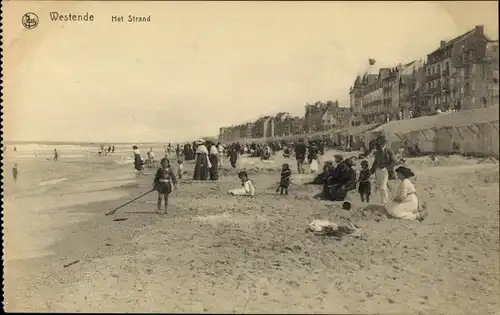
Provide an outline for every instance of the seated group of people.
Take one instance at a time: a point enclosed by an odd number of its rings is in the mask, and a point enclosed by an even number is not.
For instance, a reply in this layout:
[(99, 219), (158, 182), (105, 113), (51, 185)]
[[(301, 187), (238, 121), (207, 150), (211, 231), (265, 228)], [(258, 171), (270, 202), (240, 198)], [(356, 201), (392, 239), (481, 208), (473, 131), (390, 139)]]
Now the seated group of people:
[[(344, 160), (343, 155), (335, 155), (335, 161), (337, 165), (336, 167), (330, 162), (326, 162), (323, 169), (323, 173), (316, 177), (313, 183), (319, 184), (323, 185), (323, 191), (317, 196), (323, 199), (334, 201), (343, 201), (346, 197), (347, 193), (356, 189), (356, 171), (352, 168), (355, 164), (355, 158), (353, 157)], [(322, 180), (322, 183), (318, 182)]]

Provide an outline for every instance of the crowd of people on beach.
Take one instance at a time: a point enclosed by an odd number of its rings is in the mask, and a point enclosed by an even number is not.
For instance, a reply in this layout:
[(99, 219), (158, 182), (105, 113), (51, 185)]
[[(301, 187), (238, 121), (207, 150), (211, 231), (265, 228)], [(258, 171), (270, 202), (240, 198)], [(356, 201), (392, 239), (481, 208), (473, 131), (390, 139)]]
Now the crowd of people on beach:
[[(403, 219), (423, 220), (427, 214), (420, 207), (415, 188), (410, 180), (415, 174), (404, 165), (404, 160), (399, 152), (395, 154), (387, 145), (387, 140), (381, 134), (377, 139), (371, 141), (368, 148), (364, 148), (358, 156), (345, 157), (340, 154), (334, 155), (334, 161), (324, 161), (323, 171), (307, 184), (322, 186), (321, 192), (314, 197), (325, 200), (344, 202), (343, 207), (350, 208), (353, 193), (358, 193), (362, 202), (371, 203), (372, 177), (375, 177), (375, 189), (379, 192), (381, 203), (391, 217)], [(183, 178), (183, 161), (194, 161), (192, 180), (199, 181), (210, 180), (216, 182), (219, 178), (219, 167), (223, 166), (223, 158), (228, 156), (231, 168), (237, 168), (238, 158), (243, 155), (263, 161), (269, 160), (280, 151), (286, 160), (294, 155), (298, 174), (305, 174), (307, 165), (311, 173), (318, 173), (318, 166), (326, 148), (340, 148), (333, 142), (326, 139), (311, 139), (307, 143), (301, 138), (296, 142), (280, 140), (263, 143), (243, 143), (235, 142), (230, 144), (201, 140), (182, 145), (178, 144), (174, 150), (170, 143), (165, 148), (165, 156), (161, 160), (153, 181), (153, 187), (158, 193), (158, 213), (166, 213), (168, 196), (176, 188), (178, 178)], [(242, 187), (229, 190), (228, 194), (238, 196), (256, 196), (256, 187), (245, 170), (237, 172)], [(289, 163), (284, 163), (281, 168), (281, 174), (276, 193), (287, 195), (291, 184), (292, 172)], [(138, 146), (133, 146), (135, 170), (142, 171), (145, 164), (154, 165), (155, 158), (152, 148), (148, 151), (146, 160), (142, 159)], [(390, 179), (399, 179), (399, 185), (394, 198), (390, 201), (388, 185)], [(178, 162), (177, 175), (173, 170), (169, 157), (174, 153)], [(354, 168), (361, 158), (359, 176)], [(371, 167), (365, 158), (374, 157)], [(160, 211), (162, 199), (165, 205), (165, 212)], [(347, 148), (343, 148), (347, 152), (351, 151)]]

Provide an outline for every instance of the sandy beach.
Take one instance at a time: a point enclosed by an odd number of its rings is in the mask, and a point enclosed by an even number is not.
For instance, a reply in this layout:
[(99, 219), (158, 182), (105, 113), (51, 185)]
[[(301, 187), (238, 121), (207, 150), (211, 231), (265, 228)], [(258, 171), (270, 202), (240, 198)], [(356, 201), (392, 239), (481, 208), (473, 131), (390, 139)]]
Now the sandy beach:
[[(492, 314), (499, 312), (499, 181), (498, 164), (492, 160), (470, 159), (456, 156), (442, 157), (436, 166), (427, 158), (408, 159), (407, 163), (416, 173), (415, 185), (420, 199), (426, 204), (429, 215), (423, 223), (389, 219), (374, 212), (357, 200), (350, 212), (342, 210), (337, 203), (316, 200), (311, 197), (321, 188), (304, 184), (312, 175), (293, 175), (290, 196), (278, 196), (275, 191), (283, 158), (278, 154), (264, 164), (257, 159), (242, 157), (237, 168), (247, 169), (257, 188), (257, 197), (230, 197), (225, 192), (239, 185), (235, 170), (229, 168), (227, 159), (218, 182), (191, 182), (193, 164), (185, 164), (186, 176), (171, 195), (169, 213), (163, 216), (155, 214), (156, 192), (119, 210), (114, 216), (103, 216), (110, 210), (150, 189), (154, 170), (146, 169), (145, 175), (135, 176), (131, 164), (123, 163), (130, 154), (126, 149), (111, 156), (98, 158), (62, 157), (60, 161), (26, 161), (20, 163), (21, 177), (17, 183), (5, 181), (4, 232), (5, 311), (36, 312), (124, 312), (329, 313)], [(316, 235), (305, 230), (313, 219), (327, 219), (339, 224), (349, 219), (361, 228), (361, 235), (338, 238)], [(3, 172), (9, 172), (14, 158), (7, 157)], [(334, 152), (330, 151), (321, 160), (330, 159)], [(374, 193), (372, 202), (379, 203), (379, 196)]]

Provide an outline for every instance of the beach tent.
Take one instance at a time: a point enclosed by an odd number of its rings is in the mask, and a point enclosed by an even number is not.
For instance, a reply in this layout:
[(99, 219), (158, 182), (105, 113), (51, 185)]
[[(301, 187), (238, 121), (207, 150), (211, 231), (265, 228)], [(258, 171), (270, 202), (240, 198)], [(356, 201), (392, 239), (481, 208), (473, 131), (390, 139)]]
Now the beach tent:
[(446, 154), (451, 153), (460, 153), (466, 155), (498, 155), (499, 151), (499, 106), (486, 108), (466, 111), (462, 111), (422, 117), (407, 120), (395, 121), (390, 122), (371, 130), (366, 133), (367, 137), (366, 141), (376, 138), (380, 133), (385, 135), (391, 148), (395, 149), (417, 145), (422, 152), (433, 152)]

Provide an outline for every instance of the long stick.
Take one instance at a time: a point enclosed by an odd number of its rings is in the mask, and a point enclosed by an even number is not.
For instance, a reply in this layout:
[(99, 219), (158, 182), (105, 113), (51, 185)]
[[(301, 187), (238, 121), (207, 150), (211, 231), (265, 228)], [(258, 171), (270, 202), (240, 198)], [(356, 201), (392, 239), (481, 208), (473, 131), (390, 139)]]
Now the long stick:
[(112, 215), (118, 210), (127, 205), (141, 198), (154, 191), (154, 189), (151, 190), (139, 196), (128, 202), (113, 210), (105, 214), (105, 216)]

